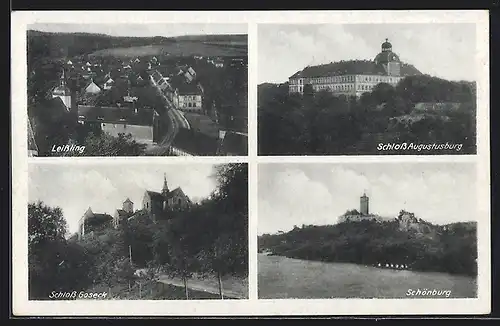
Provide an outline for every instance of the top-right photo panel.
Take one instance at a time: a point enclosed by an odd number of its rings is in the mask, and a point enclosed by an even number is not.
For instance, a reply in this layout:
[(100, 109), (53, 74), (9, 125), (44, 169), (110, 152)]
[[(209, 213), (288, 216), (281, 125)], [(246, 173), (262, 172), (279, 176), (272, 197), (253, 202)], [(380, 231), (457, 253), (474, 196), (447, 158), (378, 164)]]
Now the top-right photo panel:
[(477, 60), (476, 24), (471, 23), (383, 24), (262, 24), (258, 27), (258, 155), (452, 155), (476, 154), (476, 105)]

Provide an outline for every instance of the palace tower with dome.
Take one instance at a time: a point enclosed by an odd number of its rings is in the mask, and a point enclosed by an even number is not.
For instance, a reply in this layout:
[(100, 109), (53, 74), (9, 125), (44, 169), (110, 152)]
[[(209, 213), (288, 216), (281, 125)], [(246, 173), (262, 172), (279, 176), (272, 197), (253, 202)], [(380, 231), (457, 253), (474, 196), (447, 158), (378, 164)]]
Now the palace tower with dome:
[(374, 60), (356, 60), (344, 61), (314, 66), (309, 66), (289, 77), (289, 93), (304, 93), (304, 85), (311, 85), (314, 92), (323, 91), (328, 91), (338, 95), (354, 96), (358, 97), (365, 92), (370, 92), (378, 83), (386, 83), (396, 87), (398, 82), (406, 76), (417, 75), (421, 74), (415, 67), (401, 62), (399, 56), (392, 51), (392, 45), (387, 38), (381, 45), (381, 52), (377, 54)]

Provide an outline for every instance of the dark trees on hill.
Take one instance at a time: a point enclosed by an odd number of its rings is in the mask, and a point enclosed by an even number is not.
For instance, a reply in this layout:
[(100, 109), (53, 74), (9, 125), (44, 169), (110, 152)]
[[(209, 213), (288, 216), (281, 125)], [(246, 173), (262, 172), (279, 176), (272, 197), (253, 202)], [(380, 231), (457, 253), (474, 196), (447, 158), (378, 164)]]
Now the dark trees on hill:
[(214, 171), (214, 177), (217, 181), (217, 187), (211, 196), (185, 210), (172, 212), (154, 222), (146, 211), (136, 211), (134, 218), (122, 224), (116, 229), (110, 227), (95, 232), (79, 240), (65, 241), (66, 222), (60, 209), (46, 206), (42, 203), (30, 203), (28, 207), (29, 243), (30, 298), (48, 298), (50, 291), (72, 291), (76, 289), (85, 290), (93, 286), (104, 285), (111, 287), (118, 284), (130, 284), (135, 278), (134, 273), (137, 268), (159, 267), (171, 277), (179, 277), (183, 280), (187, 298), (189, 298), (188, 286), (189, 278), (194, 274), (203, 277), (216, 277), (219, 282), (219, 292), (223, 298), (222, 278), (227, 275), (241, 276), (246, 277), (248, 272), (248, 169), (246, 164), (230, 164), (218, 166)]
[(477, 275), (477, 237), (475, 228), (464, 228), (458, 227), (454, 230), (442, 231), (439, 226), (428, 225), (424, 234), (414, 230), (402, 231), (398, 221), (379, 222), (365, 220), (357, 222), (346, 222), (331, 226), (311, 226), (295, 229), (285, 234), (265, 235), (259, 237), (258, 246), (260, 251), (269, 250), (275, 254), (293, 258), (333, 262), (344, 262), (371, 265), (379, 263), (407, 264), (412, 270), (427, 271), (433, 271), (474, 276)]
[[(475, 88), (474, 83), (452, 82), (424, 75), (406, 77), (396, 87), (383, 83), (376, 85), (371, 92), (363, 93), (359, 99), (349, 98), (342, 95), (334, 96), (330, 93), (313, 91), (311, 85), (304, 85), (304, 95), (288, 94), (288, 84), (275, 85), (265, 84), (258, 86), (259, 153), (266, 155), (308, 154), (312, 155), (325, 154), (383, 154), (377, 150), (377, 144), (390, 142), (449, 143), (464, 144), (460, 153), (476, 153)], [(421, 102), (445, 102), (460, 103), (459, 109), (436, 109), (425, 112), (417, 112), (413, 110), (415, 104)], [(439, 151), (432, 154), (450, 154), (458, 152)], [(399, 117), (406, 117), (400, 122)]]
[(28, 254), (29, 300), (48, 300), (53, 291), (72, 291), (79, 288), (87, 288), (91, 283), (89, 276), (90, 270), (89, 257), (81, 247), (73, 242), (66, 241), (65, 237), (67, 230), (67, 225), (61, 209), (57, 207), (53, 208), (46, 205), (42, 202), (28, 203)]

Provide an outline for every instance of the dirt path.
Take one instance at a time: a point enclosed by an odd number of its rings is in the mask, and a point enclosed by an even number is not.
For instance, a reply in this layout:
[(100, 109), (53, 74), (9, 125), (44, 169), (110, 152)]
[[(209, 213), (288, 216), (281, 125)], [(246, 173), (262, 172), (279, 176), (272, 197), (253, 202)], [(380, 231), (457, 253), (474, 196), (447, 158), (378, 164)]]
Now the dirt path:
[[(187, 283), (189, 289), (197, 291), (202, 291), (207, 292), (218, 295), (219, 293), (218, 285), (216, 281), (209, 280), (203, 279), (198, 279), (189, 279)], [(244, 299), (248, 297), (244, 290), (240, 289), (232, 288), (225, 289), (223, 280), (223, 293), (224, 297), (239, 299)], [(158, 277), (158, 281), (163, 283), (172, 285), (180, 287), (185, 287), (181, 279), (170, 278), (166, 275), (162, 275)]]

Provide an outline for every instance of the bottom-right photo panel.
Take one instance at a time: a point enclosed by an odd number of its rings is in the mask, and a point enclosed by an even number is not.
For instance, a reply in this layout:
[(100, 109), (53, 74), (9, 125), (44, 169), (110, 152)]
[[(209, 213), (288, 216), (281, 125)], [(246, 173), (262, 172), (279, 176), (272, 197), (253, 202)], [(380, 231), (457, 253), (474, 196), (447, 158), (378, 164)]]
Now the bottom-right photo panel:
[(393, 298), (477, 298), (477, 225), (478, 211), (477, 207), (476, 168), (475, 163), (373, 163), (260, 163), (258, 170), (258, 295), (261, 299)]

